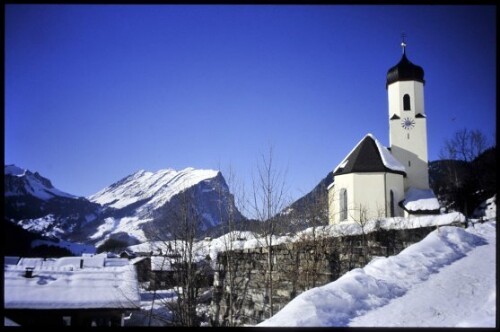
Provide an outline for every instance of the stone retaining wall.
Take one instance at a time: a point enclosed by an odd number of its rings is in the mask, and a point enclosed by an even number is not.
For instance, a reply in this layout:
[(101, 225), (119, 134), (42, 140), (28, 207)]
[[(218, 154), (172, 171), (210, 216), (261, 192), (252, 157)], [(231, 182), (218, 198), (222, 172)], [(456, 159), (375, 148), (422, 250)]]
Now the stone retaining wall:
[[(352, 269), (364, 267), (374, 256), (394, 256), (412, 244), (418, 242), (436, 228), (432, 227), (402, 230), (383, 230), (363, 235), (312, 239), (274, 246), (231, 251), (219, 253), (217, 260), (218, 271), (215, 272), (212, 305), (212, 326), (232, 326), (255, 325), (271, 316), (271, 285), (272, 289), (273, 314), (277, 312), (297, 295), (311, 288), (323, 285), (333, 281)], [(269, 273), (268, 260), (271, 256), (272, 272)], [(271, 274), (272, 284), (268, 281)]]

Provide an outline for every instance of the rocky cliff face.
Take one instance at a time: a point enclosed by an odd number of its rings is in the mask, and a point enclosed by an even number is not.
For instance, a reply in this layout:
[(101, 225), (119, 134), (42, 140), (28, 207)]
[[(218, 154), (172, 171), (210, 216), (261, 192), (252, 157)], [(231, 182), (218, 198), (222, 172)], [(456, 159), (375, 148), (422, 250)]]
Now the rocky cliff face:
[(179, 171), (169, 169), (153, 172), (139, 171), (102, 190), (89, 198), (93, 202), (101, 204), (104, 209), (103, 216), (105, 221), (97, 229), (95, 233), (89, 235), (92, 240), (102, 242), (105, 238), (119, 237), (124, 240), (125, 234), (142, 242), (149, 240), (164, 240), (182, 236), (181, 229), (186, 223), (193, 228), (198, 236), (227, 220), (229, 211), (233, 211), (235, 219), (240, 220), (245, 219), (235, 207), (233, 197), (229, 190), (224, 178), (220, 172), (212, 170), (199, 170), (190, 168)]
[(61, 191), (54, 187), (50, 181), (39, 174), (9, 164), (5, 169), (5, 219), (35, 233), (50, 237), (99, 245), (110, 239), (115, 239), (132, 244), (151, 240), (168, 239), (175, 235), (185, 211), (189, 211), (188, 217), (198, 236), (223, 223), (230, 210), (237, 221), (245, 219), (234, 206), (234, 200), (221, 173), (213, 170), (198, 170), (189, 168), (179, 171), (168, 169), (155, 172), (139, 171), (117, 182), (87, 198), (75, 196)]

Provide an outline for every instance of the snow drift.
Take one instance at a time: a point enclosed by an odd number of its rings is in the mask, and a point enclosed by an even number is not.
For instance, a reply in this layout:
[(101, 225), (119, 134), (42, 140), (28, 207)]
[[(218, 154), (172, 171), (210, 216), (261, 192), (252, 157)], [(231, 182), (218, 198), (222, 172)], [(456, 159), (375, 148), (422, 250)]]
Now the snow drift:
[[(495, 326), (495, 268), (496, 222), (489, 222), (465, 229), (458, 227), (444, 226), (429, 234), (424, 240), (409, 247), (396, 256), (375, 259), (362, 269), (354, 269), (332, 283), (312, 289), (299, 295), (275, 315), (257, 326), (445, 326), (467, 326), (488, 327)], [(436, 275), (444, 273), (443, 285), (448, 280), (447, 290), (441, 299), (435, 297)], [(476, 285), (467, 296), (461, 296), (465, 281), (473, 279)], [(422, 294), (426, 288), (428, 297), (415, 296), (414, 290)], [(437, 311), (433, 305), (441, 300), (443, 308)], [(468, 266), (469, 270), (457, 268), (461, 263)], [(375, 310), (389, 308), (378, 315)], [(417, 306), (421, 312), (413, 311)], [(457, 311), (457, 306), (465, 309)], [(475, 275), (470, 279), (466, 275)], [(405, 294), (414, 294), (406, 298)], [(396, 304), (389, 309), (392, 302)], [(374, 317), (368, 317), (371, 312)], [(386, 319), (380, 320), (383, 315)]]

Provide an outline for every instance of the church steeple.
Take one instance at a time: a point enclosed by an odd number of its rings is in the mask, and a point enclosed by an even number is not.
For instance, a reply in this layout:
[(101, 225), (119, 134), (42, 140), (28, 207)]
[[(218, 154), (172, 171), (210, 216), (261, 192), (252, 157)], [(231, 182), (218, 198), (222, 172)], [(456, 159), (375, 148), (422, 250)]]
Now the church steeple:
[(405, 190), (412, 186), (419, 189), (429, 189), (428, 173), (426, 117), (424, 103), (424, 71), (421, 67), (410, 62), (406, 56), (406, 43), (405, 36), (403, 33), (401, 42), (402, 52), (402, 57), (398, 64), (388, 70), (387, 77), (386, 86), (388, 94), (389, 118), (389, 134), (391, 150), (392, 155), (406, 168)]

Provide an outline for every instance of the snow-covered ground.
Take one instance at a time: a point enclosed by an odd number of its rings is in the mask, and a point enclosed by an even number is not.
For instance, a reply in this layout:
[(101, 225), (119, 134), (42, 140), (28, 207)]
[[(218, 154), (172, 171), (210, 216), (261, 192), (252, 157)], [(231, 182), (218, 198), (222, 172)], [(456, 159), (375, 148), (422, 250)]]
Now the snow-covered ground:
[(417, 327), (495, 327), (496, 319), (496, 221), (492, 220), (482, 224), (477, 223), (465, 229), (458, 227), (444, 226), (429, 234), (424, 240), (409, 247), (396, 256), (375, 259), (362, 269), (354, 269), (332, 283), (312, 289), (299, 295), (275, 315), (257, 326), (353, 326), (372, 327), (376, 326)]
[[(168, 326), (172, 324), (173, 315), (172, 310), (175, 306), (175, 303), (178, 299), (178, 292), (182, 292), (182, 289), (152, 290), (147, 290), (141, 287), (140, 292), (141, 299), (140, 304), (141, 310), (133, 312), (129, 318), (125, 320), (125, 326)], [(201, 326), (208, 326), (209, 304), (211, 297), (211, 289), (206, 289), (200, 296), (196, 309), (198, 317), (202, 318)]]
[(165, 290), (149, 291), (140, 288), (140, 306), (141, 310), (137, 312), (133, 312), (129, 319), (125, 320), (125, 326), (166, 326), (172, 318), (172, 314), (168, 307), (168, 303), (177, 300), (176, 292), (172, 289)]
[(488, 244), (476, 247), (461, 259), (445, 267), (438, 273), (430, 276), (428, 280), (412, 287), (404, 296), (394, 300), (384, 307), (373, 310), (366, 314), (352, 320), (349, 326), (394, 326), (443, 327), (494, 327), (496, 312), (495, 249), (496, 245), (495, 230), (495, 224), (477, 226), (477, 234), (487, 240)]

